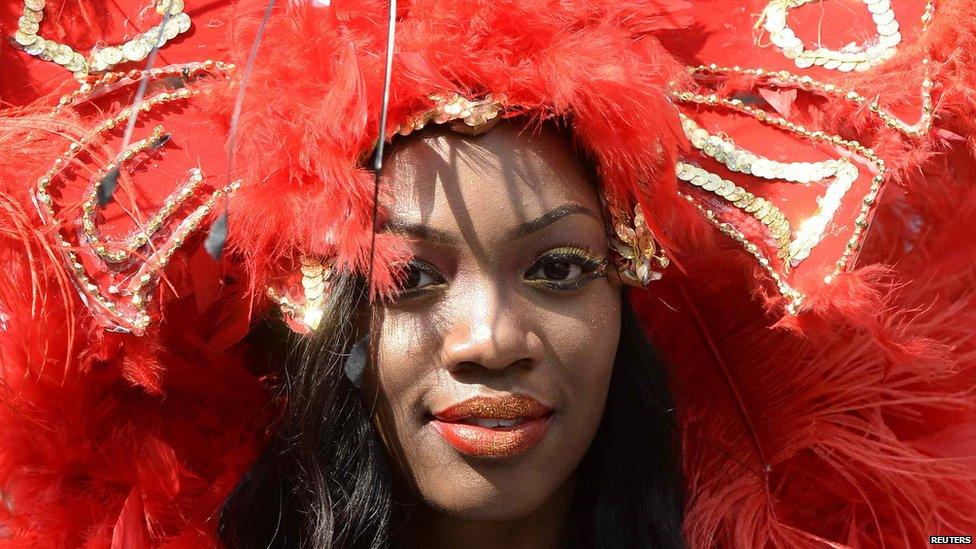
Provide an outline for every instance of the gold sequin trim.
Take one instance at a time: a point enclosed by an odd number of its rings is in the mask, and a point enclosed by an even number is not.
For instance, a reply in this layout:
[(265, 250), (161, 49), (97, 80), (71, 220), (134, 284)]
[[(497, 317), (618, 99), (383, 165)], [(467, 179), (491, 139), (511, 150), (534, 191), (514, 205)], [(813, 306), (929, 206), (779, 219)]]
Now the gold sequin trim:
[(818, 81), (807, 75), (799, 75), (785, 71), (770, 71), (760, 68), (742, 68), (737, 66), (727, 67), (714, 64), (689, 67), (689, 72), (695, 77), (712, 76), (723, 77), (732, 74), (750, 75), (761, 79), (763, 83), (775, 87), (802, 89), (849, 102), (859, 106), (867, 106), (868, 112), (877, 117), (888, 127), (910, 137), (921, 137), (928, 133), (932, 128), (934, 107), (931, 92), (934, 87), (930, 74), (931, 61), (927, 58), (920, 61), (925, 68), (925, 75), (921, 84), (920, 94), (922, 106), (919, 118), (915, 123), (908, 123), (881, 107), (877, 99), (871, 100), (853, 90), (835, 84)]
[(484, 132), (491, 128), (497, 120), (498, 115), (505, 109), (503, 103), (490, 95), (480, 100), (470, 100), (456, 93), (447, 94), (433, 94), (428, 97), (435, 103), (434, 107), (410, 118), (398, 127), (395, 133), (406, 136), (415, 131), (422, 129), (429, 123), (444, 124), (453, 122), (452, 129), (464, 133), (475, 134)]
[(671, 95), (673, 99), (679, 102), (726, 108), (750, 116), (763, 123), (797, 135), (816, 143), (826, 143), (839, 147), (864, 159), (872, 165), (874, 175), (868, 191), (861, 199), (860, 208), (854, 222), (854, 227), (841, 256), (835, 263), (832, 273), (825, 277), (825, 282), (829, 283), (839, 274), (848, 268), (859, 250), (872, 211), (883, 185), (887, 167), (885, 162), (871, 149), (854, 140), (848, 140), (843, 137), (809, 129), (759, 108), (746, 105), (742, 100), (725, 98), (714, 94), (700, 94), (683, 91), (672, 91)]
[(872, 17), (877, 33), (875, 39), (861, 44), (851, 43), (839, 51), (823, 47), (807, 50), (788, 23), (788, 11), (816, 0), (773, 0), (765, 8), (756, 27), (764, 29), (769, 32), (771, 41), (788, 59), (792, 59), (798, 68), (808, 68), (814, 66), (842, 72), (865, 71), (884, 62), (894, 56), (902, 39), (898, 22), (889, 0), (862, 0)]
[[(93, 185), (81, 213), (82, 238), (78, 245), (72, 244), (57, 230), (52, 232), (73, 281), (82, 299), (109, 329), (141, 335), (152, 321), (146, 309), (151, 297), (150, 291), (175, 253), (189, 236), (203, 224), (219, 200), (240, 187), (239, 180), (215, 191), (200, 205), (178, 222), (167, 238), (154, 244), (149, 239), (163, 223), (170, 219), (178, 204), (188, 197), (182, 195), (189, 186), (191, 194), (195, 188), (196, 171), (193, 171), (190, 183), (168, 198), (161, 209), (151, 216), (148, 226), (135, 232), (121, 242), (103, 239), (94, 222), (94, 199), (99, 183)], [(131, 111), (126, 107), (112, 117), (96, 125), (91, 132), (67, 148), (38, 180), (33, 195), (43, 223), (53, 227), (61, 227), (49, 189), (57, 180), (62, 171), (87, 147), (128, 120)], [(91, 250), (110, 272), (118, 262), (130, 259), (135, 263), (135, 273), (125, 278), (121, 284), (113, 284), (106, 290), (101, 289), (82, 261), (79, 250)], [(199, 92), (185, 86), (173, 92), (161, 92), (144, 99), (139, 109), (148, 112), (160, 105), (187, 100)], [(147, 139), (136, 142), (114, 161), (101, 170), (102, 175), (153, 144), (158, 144), (164, 130), (159, 125)], [(192, 71), (186, 67), (179, 70), (181, 74), (216, 71), (224, 74), (228, 66), (211, 60), (194, 66)], [(65, 106), (83, 97), (86, 93), (77, 91), (62, 98), (60, 105)], [(117, 81), (119, 76), (105, 76), (107, 80)], [(163, 69), (155, 74), (166, 75), (168, 71)], [(89, 85), (88, 93), (95, 90)]]
[(267, 294), (279, 307), (281, 311), (308, 332), (313, 331), (318, 327), (323, 317), (325, 303), (328, 296), (328, 286), (333, 273), (332, 267), (326, 265), (318, 258), (311, 256), (303, 255), (300, 259), (301, 284), (302, 302), (296, 302), (287, 295), (272, 287), (268, 287)]
[(162, 207), (153, 214), (142, 228), (134, 230), (122, 241), (104, 238), (97, 229), (95, 222), (96, 206), (96, 198), (108, 175), (114, 171), (117, 176), (122, 165), (137, 155), (150, 149), (160, 147), (162, 142), (169, 139), (162, 126), (157, 126), (147, 138), (136, 142), (120, 154), (117, 161), (106, 166), (102, 173), (98, 174), (90, 188), (88, 200), (83, 204), (82, 224), (86, 242), (92, 246), (96, 254), (108, 263), (119, 263), (129, 260), (133, 251), (139, 249), (148, 243), (150, 238), (163, 226), (173, 213), (195, 193), (203, 179), (203, 173), (197, 168), (190, 169), (188, 181), (165, 199)]
[(146, 58), (157, 43), (160, 48), (168, 41), (187, 31), (192, 27), (189, 15), (184, 12), (184, 0), (155, 0), (155, 11), (163, 17), (162, 23), (121, 44), (98, 47), (85, 56), (65, 44), (44, 38), (39, 33), (44, 14), (45, 0), (25, 0), (22, 15), (18, 21), (18, 28), (13, 37), (13, 42), (28, 54), (59, 65), (70, 71), (78, 80), (83, 80), (91, 73), (105, 72), (122, 63), (140, 61)]
[(684, 198), (694, 205), (710, 223), (714, 225), (719, 231), (733, 239), (749, 253), (754, 256), (760, 265), (767, 273), (777, 286), (777, 288), (787, 301), (786, 309), (789, 314), (795, 315), (799, 312), (804, 296), (789, 284), (772, 265), (769, 259), (758, 245), (752, 242), (738, 229), (733, 225), (719, 219), (714, 211), (705, 207), (688, 194), (678, 193)]
[[(818, 206), (813, 215), (802, 222), (792, 239), (789, 235), (789, 223), (783, 226), (766, 223), (769, 216), (785, 219), (781, 212), (772, 206), (774, 213), (768, 213), (764, 205), (754, 213), (763, 215), (760, 220), (769, 227), (781, 251), (779, 257), (788, 261), (791, 267), (797, 267), (821, 240), (847, 192), (859, 175), (857, 167), (845, 158), (816, 162), (780, 162), (757, 155), (746, 149), (739, 147), (729, 138), (711, 134), (699, 126), (693, 119), (681, 114), (683, 128), (692, 145), (708, 156), (725, 165), (729, 170), (765, 179), (786, 181), (805, 184), (833, 177), (825, 193), (817, 200)], [(727, 190), (727, 186), (718, 186), (706, 181), (704, 188), (722, 196), (721, 191)], [(693, 176), (688, 174), (690, 183)], [(784, 241), (788, 243), (784, 250)]]
[(791, 226), (782, 211), (770, 202), (747, 191), (734, 183), (704, 169), (684, 162), (678, 162), (676, 166), (676, 174), (679, 180), (686, 181), (697, 187), (710, 192), (756, 219), (767, 227), (778, 250), (778, 255), (782, 260), (790, 255), (791, 233)]

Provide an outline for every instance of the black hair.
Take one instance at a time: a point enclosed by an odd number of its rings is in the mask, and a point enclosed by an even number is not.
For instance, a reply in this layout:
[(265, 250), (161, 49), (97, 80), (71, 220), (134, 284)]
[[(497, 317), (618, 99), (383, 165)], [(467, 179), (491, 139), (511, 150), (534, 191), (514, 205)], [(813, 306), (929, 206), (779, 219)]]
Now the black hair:
[[(352, 345), (366, 330), (358, 312), (362, 309), (363, 283), (360, 277), (339, 274), (331, 291), (322, 327), (306, 338), (259, 331), (253, 337), (266, 339), (273, 360), (281, 363), (278, 389), (283, 412), (265, 449), (225, 502), (219, 518), (219, 536), (228, 547), (245, 549), (298, 547), (320, 549), (396, 548), (393, 485), (389, 459), (355, 387), (346, 376), (342, 365)], [(624, 296), (620, 339), (612, 373), (607, 403), (595, 440), (579, 466), (577, 487), (566, 537), (568, 548), (682, 548), (683, 495), (679, 461), (679, 438), (665, 371), (639, 325), (639, 320)]]
[(680, 440), (675, 413), (664, 366), (648, 340), (637, 316), (625, 294), (623, 298), (621, 332), (603, 417), (595, 438), (579, 467), (577, 493), (572, 512), (573, 531), (569, 535), (568, 548), (636, 548), (684, 548), (682, 530), (684, 502), (683, 479), (680, 466)]

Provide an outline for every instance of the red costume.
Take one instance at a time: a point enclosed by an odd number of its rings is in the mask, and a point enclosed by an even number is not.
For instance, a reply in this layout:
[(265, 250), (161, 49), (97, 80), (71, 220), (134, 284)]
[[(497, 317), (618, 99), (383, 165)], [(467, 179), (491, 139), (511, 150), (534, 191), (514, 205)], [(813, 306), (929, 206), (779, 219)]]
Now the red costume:
[[(404, 2), (397, 14), (387, 140), (431, 122), (483, 129), (499, 117), (564, 121), (596, 166), (621, 276), (655, 343), (672, 367), (688, 492), (685, 533), (692, 547), (923, 547), (932, 535), (972, 535), (976, 530), (976, 228), (974, 76), (976, 7), (966, 0), (763, 1), (427, 1)], [(261, 447), (276, 408), (265, 389), (274, 380), (246, 337), (251, 323), (278, 312), (299, 332), (313, 328), (330, 269), (369, 271), (374, 181), (365, 164), (376, 142), (384, 79), (387, 3), (370, 1), (294, 2), (274, 6), (264, 27), (261, 4), (172, 0), (106, 2), (8, 1), (0, 13), (5, 42), (0, 49), (0, 368), (0, 546), (177, 547), (213, 545), (216, 510)], [(378, 295), (390, 292), (406, 252), (397, 236), (376, 235), (374, 285)], [(217, 263), (200, 244), (208, 237), (218, 245), (226, 222), (226, 245)]]

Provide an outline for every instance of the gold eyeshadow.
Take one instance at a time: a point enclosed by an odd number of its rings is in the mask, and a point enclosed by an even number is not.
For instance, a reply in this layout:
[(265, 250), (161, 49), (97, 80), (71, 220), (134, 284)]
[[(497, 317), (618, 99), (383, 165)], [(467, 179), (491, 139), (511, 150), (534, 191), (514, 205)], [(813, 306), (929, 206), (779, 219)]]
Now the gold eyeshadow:
[(577, 266), (581, 269), (581, 275), (574, 279), (566, 281), (554, 280), (543, 278), (525, 278), (525, 282), (540, 289), (562, 291), (571, 291), (576, 290), (584, 286), (592, 280), (606, 275), (607, 262), (606, 257), (595, 253), (585, 247), (577, 246), (564, 246), (551, 249), (541, 254), (527, 271), (527, 275), (537, 269), (543, 261), (548, 260), (567, 262)]
[[(549, 249), (538, 256), (526, 272), (527, 275), (542, 266), (545, 261), (557, 261), (564, 262), (577, 266), (582, 272), (576, 279), (564, 281), (541, 278), (532, 278), (524, 277), (524, 282), (534, 287), (545, 290), (568, 291), (579, 289), (595, 278), (606, 276), (607, 260), (606, 256), (594, 252), (584, 246), (570, 245)], [(442, 288), (446, 282), (437, 269), (427, 262), (422, 260), (414, 259), (408, 265), (407, 269), (419, 271), (430, 276), (435, 281), (423, 287), (403, 290), (393, 297), (393, 301), (414, 299)]]
[(578, 246), (564, 246), (548, 250), (539, 256), (540, 258), (548, 256), (556, 256), (562, 258), (579, 258), (595, 264), (602, 263), (606, 261), (605, 257), (598, 254), (586, 248)]
[(417, 271), (429, 275), (434, 281), (433, 283), (423, 287), (411, 289), (405, 289), (398, 292), (393, 298), (393, 302), (401, 299), (405, 300), (422, 295), (430, 291), (441, 287), (445, 282), (443, 276), (429, 263), (423, 260), (413, 259), (407, 264), (408, 277), (410, 271)]

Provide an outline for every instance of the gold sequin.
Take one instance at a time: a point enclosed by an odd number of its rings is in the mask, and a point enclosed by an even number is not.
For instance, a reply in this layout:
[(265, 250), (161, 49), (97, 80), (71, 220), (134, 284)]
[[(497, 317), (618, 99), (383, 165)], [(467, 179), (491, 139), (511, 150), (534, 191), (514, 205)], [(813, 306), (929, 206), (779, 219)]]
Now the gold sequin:
[(798, 314), (804, 298), (802, 294), (787, 283), (758, 246), (753, 243), (738, 229), (732, 224), (719, 220), (715, 213), (701, 204), (688, 194), (680, 193), (683, 197), (695, 206), (709, 222), (718, 228), (720, 232), (730, 237), (743, 247), (749, 253), (755, 257), (757, 261), (775, 283), (778, 289), (787, 301), (786, 310), (793, 315)]
[[(785, 220), (785, 215), (773, 204), (744, 190), (728, 180), (723, 179), (722, 187), (730, 187), (734, 189), (725, 196), (715, 193), (719, 196), (749, 214), (769, 228), (781, 250), (783, 249), (782, 232), (782, 224)], [(691, 165), (684, 162), (679, 162), (677, 171), (681, 180), (687, 181), (705, 190), (712, 190), (705, 184), (718, 176), (708, 172), (700, 167)], [(780, 229), (774, 231), (772, 227), (775, 222)], [(786, 231), (789, 232), (788, 221)]]
[[(807, 257), (814, 246), (820, 242), (829, 223), (839, 208), (843, 198), (859, 175), (857, 168), (848, 160), (843, 158), (816, 162), (780, 162), (763, 157), (740, 147), (728, 137), (710, 134), (689, 117), (681, 114), (682, 125), (686, 135), (694, 146), (708, 156), (726, 165), (731, 171), (746, 174), (765, 179), (783, 180), (795, 183), (807, 184), (829, 178), (833, 178), (826, 192), (818, 201), (818, 207), (813, 216), (802, 225), (795, 239), (784, 241), (781, 228), (776, 231), (775, 239), (790, 249), (781, 251), (779, 255), (789, 260), (790, 266), (794, 267)], [(715, 185), (713, 181), (717, 176), (696, 175), (691, 182), (724, 198), (731, 197), (732, 202), (772, 228), (772, 223), (783, 214), (777, 208), (769, 208), (763, 203), (746, 200), (746, 193), (733, 194), (734, 184)]]
[[(934, 107), (931, 94), (933, 84), (931, 79), (932, 61), (927, 57), (920, 60), (923, 67), (924, 77), (920, 92), (922, 105), (918, 120), (914, 123), (909, 123), (882, 107), (876, 99), (870, 100), (854, 90), (845, 89), (839, 85), (817, 81), (811, 77), (796, 75), (786, 71), (767, 71), (761, 68), (722, 67), (715, 64), (698, 66), (689, 68), (692, 75), (717, 75), (740, 74), (758, 77), (775, 87), (796, 87), (847, 100), (858, 105), (868, 105), (870, 112), (878, 117), (885, 125), (910, 137), (920, 137), (928, 133), (932, 128)], [(921, 20), (921, 35), (927, 33), (929, 24), (934, 17), (935, 3), (930, 0), (926, 2)], [(893, 35), (880, 38), (888, 43), (896, 43), (902, 39), (900, 33), (896, 31)], [(874, 64), (867, 62), (857, 62), (853, 71), (862, 71), (870, 69)], [(826, 62), (826, 58), (817, 58), (815, 64), (821, 66)], [(890, 56), (894, 49), (886, 50), (885, 56)], [(757, 114), (757, 119), (765, 116)]]
[(157, 26), (119, 45), (103, 47), (92, 51), (87, 57), (77, 52), (69, 46), (39, 36), (40, 26), (43, 21), (43, 10), (45, 5), (43, 0), (25, 0), (22, 14), (18, 21), (18, 29), (14, 34), (14, 42), (30, 55), (61, 65), (71, 72), (78, 80), (85, 80), (90, 72), (103, 72), (111, 70), (117, 64), (144, 59), (158, 40), (160, 48), (168, 41), (189, 30), (191, 26), (190, 16), (183, 12), (184, 0), (159, 0), (155, 3), (156, 11), (161, 15), (169, 12), (167, 25), (161, 29)]
[[(722, 107), (753, 117), (760, 121), (814, 142), (827, 142), (843, 148), (873, 164), (875, 173), (868, 191), (862, 198), (860, 209), (854, 221), (855, 227), (840, 257), (836, 262), (832, 274), (827, 277), (828, 281), (847, 268), (860, 246), (872, 207), (883, 185), (887, 165), (872, 150), (855, 141), (809, 129), (746, 104), (741, 101), (716, 95), (674, 90), (671, 95), (677, 101), (695, 104)], [(809, 249), (797, 254), (797, 248), (783, 248), (799, 242), (805, 247), (802, 236), (806, 232), (817, 234), (822, 232), (826, 215), (822, 204), (816, 214), (801, 225), (797, 232), (802, 238), (789, 240), (786, 217), (780, 212), (766, 213), (761, 220), (770, 230), (779, 248), (778, 256), (782, 259), (789, 258), (793, 263), (802, 259)], [(802, 296), (786, 284), (782, 275), (766, 257), (758, 255), (758, 247), (732, 225), (717, 218), (714, 213), (700, 204), (691, 195), (686, 195), (720, 230), (734, 238), (756, 257), (777, 283), (782, 293), (790, 302), (789, 311), (793, 313), (798, 311)], [(718, 74), (724, 71), (738, 72), (784, 80), (788, 79), (807, 88), (816, 86), (809, 77), (799, 77), (782, 70), (774, 74), (760, 69), (723, 68), (711, 65), (689, 68), (692, 73)], [(676, 170), (679, 178), (699, 186), (703, 178), (697, 167), (681, 162)], [(744, 189), (737, 187), (724, 198), (740, 208), (754, 207), (754, 201)], [(848, 100), (857, 100), (860, 96), (832, 85), (820, 87), (826, 93), (846, 95)], [(832, 203), (842, 193), (837, 190), (822, 203)], [(839, 165), (838, 170), (846, 170), (848, 178), (854, 166)]]
[(491, 128), (504, 108), (503, 101), (489, 95), (479, 100), (470, 100), (457, 94), (433, 94), (428, 97), (435, 103), (434, 107), (410, 118), (396, 129), (395, 133), (402, 135), (408, 135), (414, 131), (422, 129), (431, 121), (438, 124), (456, 122), (451, 129), (468, 134), (479, 134)]
[[(897, 52), (896, 48), (902, 39), (894, 10), (888, 1), (863, 0), (876, 27), (877, 39), (860, 44), (850, 44), (840, 51), (826, 48), (806, 49), (803, 43), (788, 25), (788, 11), (815, 0), (772, 0), (764, 9), (755, 27), (769, 32), (771, 43), (781, 51), (786, 58), (792, 59), (798, 68), (808, 68), (812, 66), (820, 66), (825, 69), (846, 72), (854, 70), (863, 71), (880, 64), (889, 59)], [(924, 29), (934, 10), (934, 3), (930, 0), (927, 4), (922, 20)]]
[(610, 208), (612, 228), (608, 230), (610, 248), (616, 252), (612, 257), (620, 280), (629, 285), (644, 287), (653, 281), (661, 278), (662, 272), (669, 264), (669, 260), (659, 246), (647, 225), (639, 206), (635, 205), (633, 209), (633, 217), (622, 210)]
[[(155, 231), (150, 229), (169, 218), (173, 208), (189, 193), (186, 186), (166, 200), (164, 206), (151, 217), (146, 227), (135, 232), (121, 242), (102, 238), (94, 221), (95, 195), (102, 180), (100, 176), (89, 190), (89, 195), (82, 205), (81, 222), (84, 236), (78, 244), (70, 243), (59, 230), (51, 232), (83, 298), (101, 322), (113, 329), (142, 334), (152, 320), (145, 310), (151, 299), (150, 290), (174, 254), (189, 236), (205, 222), (218, 200), (239, 187), (240, 182), (234, 182), (214, 192), (199, 206), (179, 221), (171, 233), (144, 256), (134, 261), (136, 270), (123, 284), (113, 284), (104, 292), (88, 272), (78, 250), (89, 250), (106, 264), (106, 270), (117, 272), (111, 264), (133, 256), (137, 247), (144, 245)], [(113, 117), (99, 124), (78, 142), (71, 143), (63, 154), (53, 161), (51, 168), (38, 179), (33, 195), (40, 208), (42, 223), (52, 226), (62, 226), (61, 215), (53, 209), (49, 188), (65, 167), (79, 154), (128, 119), (128, 109), (123, 109)], [(77, 90), (61, 98), (55, 111), (68, 106), (104, 84), (122, 81), (122, 75), (107, 72), (92, 83), (87, 81)], [(165, 69), (154, 71), (153, 77), (164, 77), (174, 74), (185, 76), (203, 73), (225, 73), (233, 67), (209, 60), (178, 69), (175, 73)], [(171, 101), (187, 99), (197, 93), (189, 88), (182, 88), (179, 93), (161, 93), (146, 98), (143, 104), (147, 111)], [(148, 138), (137, 142), (122, 152), (111, 166), (116, 166), (140, 152), (161, 135), (162, 128), (158, 126)], [(141, 77), (140, 70), (127, 75), (134, 84)], [(199, 178), (198, 174), (191, 172), (191, 184)], [(106, 173), (111, 167), (105, 167), (101, 173)]]
[(299, 259), (301, 276), (301, 302), (296, 302), (285, 294), (272, 287), (267, 287), (267, 295), (277, 303), (282, 312), (306, 331), (311, 331), (315, 330), (323, 317), (325, 300), (328, 295), (328, 282), (331, 278), (333, 269), (323, 263), (321, 259), (310, 255), (302, 255)]

